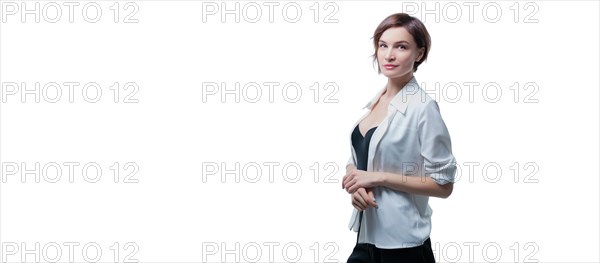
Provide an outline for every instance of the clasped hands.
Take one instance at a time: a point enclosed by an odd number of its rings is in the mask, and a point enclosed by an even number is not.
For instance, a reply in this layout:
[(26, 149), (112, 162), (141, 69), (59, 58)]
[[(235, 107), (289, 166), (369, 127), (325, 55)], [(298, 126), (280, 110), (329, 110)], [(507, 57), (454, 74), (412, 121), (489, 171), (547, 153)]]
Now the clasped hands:
[(362, 211), (370, 207), (378, 208), (378, 207), (372, 191), (372, 187), (377, 186), (378, 179), (373, 173), (360, 170), (356, 169), (354, 165), (351, 164), (346, 167), (346, 175), (343, 177), (342, 186), (347, 192), (351, 194), (352, 205), (358, 210)]

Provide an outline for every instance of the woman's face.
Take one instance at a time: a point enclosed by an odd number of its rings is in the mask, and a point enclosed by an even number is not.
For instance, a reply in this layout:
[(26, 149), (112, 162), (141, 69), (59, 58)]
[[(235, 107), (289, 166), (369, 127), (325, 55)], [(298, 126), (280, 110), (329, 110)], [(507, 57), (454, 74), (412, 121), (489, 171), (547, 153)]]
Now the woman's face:
[(423, 57), (424, 48), (418, 48), (411, 34), (403, 27), (395, 27), (385, 30), (379, 40), (377, 52), (377, 59), (380, 70), (387, 78), (399, 78), (412, 73), (414, 63)]

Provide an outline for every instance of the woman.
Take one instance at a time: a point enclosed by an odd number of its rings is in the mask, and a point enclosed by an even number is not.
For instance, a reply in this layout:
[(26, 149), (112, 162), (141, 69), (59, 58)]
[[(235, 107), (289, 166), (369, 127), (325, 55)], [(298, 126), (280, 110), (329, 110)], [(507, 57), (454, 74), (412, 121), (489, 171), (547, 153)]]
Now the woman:
[(388, 77), (388, 82), (365, 107), (370, 110), (355, 125), (351, 134), (352, 152), (342, 184), (344, 189), (350, 194), (354, 209), (349, 228), (358, 232), (357, 243), (347, 262), (435, 262), (430, 239), (432, 211), (428, 204), (429, 196), (446, 198), (452, 193), (457, 161), (452, 154), (450, 137), (436, 102), (420, 88), (413, 74), (427, 57), (431, 44), (430, 36), (421, 21), (404, 13), (397, 13), (389, 16), (380, 23), (373, 36), (375, 51), (372, 58), (378, 63), (378, 72)]

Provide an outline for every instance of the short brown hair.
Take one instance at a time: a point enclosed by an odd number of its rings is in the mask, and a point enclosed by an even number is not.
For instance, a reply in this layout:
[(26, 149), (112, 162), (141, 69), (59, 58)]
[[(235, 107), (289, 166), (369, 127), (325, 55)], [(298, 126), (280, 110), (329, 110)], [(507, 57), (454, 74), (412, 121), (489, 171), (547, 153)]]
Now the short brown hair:
[[(425, 26), (420, 20), (405, 13), (397, 13), (389, 16), (382, 21), (376, 29), (373, 36), (373, 41), (375, 49), (373, 56), (372, 54), (374, 64), (377, 60), (378, 43), (382, 35), (387, 29), (395, 27), (403, 27), (411, 34), (419, 48), (424, 48), (424, 53), (422, 58), (414, 63), (413, 72), (416, 72), (419, 65), (426, 59), (431, 47), (431, 38)], [(378, 68), (378, 73), (381, 73), (379, 66)]]

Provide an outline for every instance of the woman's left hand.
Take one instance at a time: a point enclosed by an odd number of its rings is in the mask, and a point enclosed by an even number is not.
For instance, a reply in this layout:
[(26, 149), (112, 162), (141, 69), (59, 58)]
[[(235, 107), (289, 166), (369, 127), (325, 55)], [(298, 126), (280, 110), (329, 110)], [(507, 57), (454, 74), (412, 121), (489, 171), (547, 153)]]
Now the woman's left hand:
[(372, 172), (368, 172), (361, 170), (354, 169), (344, 176), (342, 183), (343, 187), (347, 192), (351, 194), (360, 188), (369, 188), (377, 186), (381, 180), (376, 174)]

